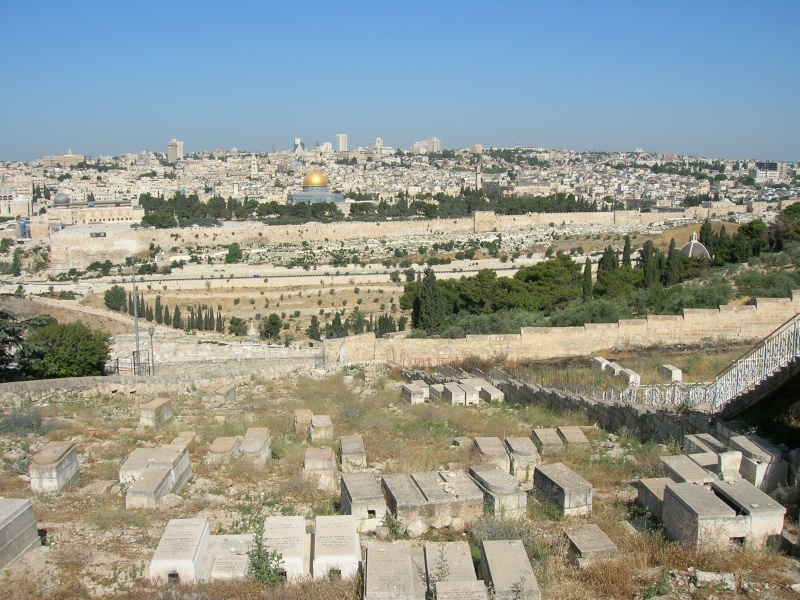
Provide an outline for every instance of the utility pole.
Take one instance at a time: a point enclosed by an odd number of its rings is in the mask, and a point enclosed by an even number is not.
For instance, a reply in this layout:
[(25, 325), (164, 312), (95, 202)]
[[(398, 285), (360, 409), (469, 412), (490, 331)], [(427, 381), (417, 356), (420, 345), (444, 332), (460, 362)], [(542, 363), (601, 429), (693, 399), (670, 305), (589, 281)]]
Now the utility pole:
[(138, 321), (138, 297), (135, 276), (135, 259), (132, 259), (131, 263), (132, 291), (134, 311), (135, 344), (134, 365), (134, 375), (141, 375), (140, 352), (139, 324)]

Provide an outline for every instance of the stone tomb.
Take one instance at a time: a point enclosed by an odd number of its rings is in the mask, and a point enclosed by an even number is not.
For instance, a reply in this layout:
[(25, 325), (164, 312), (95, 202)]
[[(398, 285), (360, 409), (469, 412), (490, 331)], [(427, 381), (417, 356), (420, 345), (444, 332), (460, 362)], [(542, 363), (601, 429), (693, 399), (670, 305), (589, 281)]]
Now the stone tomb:
[(668, 477), (661, 478), (647, 478), (639, 480), (637, 486), (637, 498), (636, 503), (641, 507), (649, 511), (657, 520), (662, 521), (664, 502), (664, 490), (667, 484), (674, 483), (672, 479)]
[(427, 383), (423, 380), (412, 380), (411, 383), (416, 385), (422, 390), (424, 399), (426, 402), (429, 398), (429, 387)]
[(462, 387), (455, 383), (445, 383), (442, 393), (442, 398), (453, 406), (460, 405), (462, 406), (466, 404), (466, 393)]
[(551, 428), (537, 428), (533, 430), (532, 438), (538, 449), (541, 456), (551, 456), (561, 453), (564, 449), (564, 445), (562, 440), (555, 429)]
[(216, 404), (233, 402), (236, 398), (236, 387), (233, 385), (220, 385), (220, 386), (208, 388), (203, 394), (201, 399), (203, 403), (212, 403)]
[(665, 476), (670, 478), (677, 483), (689, 483), (708, 484), (714, 480), (714, 476), (710, 473), (701, 467), (689, 457), (684, 455), (676, 455), (674, 456), (662, 456), (659, 460), (659, 464)]
[(459, 384), (459, 387), (463, 390), (464, 394), (464, 404), (468, 406), (477, 406), (480, 400), (479, 389), (471, 385), (465, 384)]
[(463, 541), (455, 542), (426, 542), (425, 547), (425, 558), (429, 584), (432, 587), (440, 582), (473, 581), (477, 579), (468, 543)]
[(454, 508), (454, 494), (445, 490), (445, 482), (438, 473), (433, 472), (412, 473), (411, 477), (426, 500), (419, 510), (419, 518), (424, 525), (439, 528), (451, 525)]
[(494, 599), (499, 600), (541, 600), (541, 595), (536, 577), (533, 571), (522, 541), (518, 540), (484, 540), (481, 544), (481, 553), (480, 572), (487, 585), (494, 590)]
[(498, 437), (476, 437), (473, 444), (473, 448), (482, 463), (493, 464), (507, 473), (511, 471), (511, 462), (505, 446)]
[(443, 490), (452, 495), (451, 508), (451, 514), (452, 518), (460, 517), (467, 524), (481, 518), (484, 512), (484, 495), (481, 489), (465, 471), (457, 470), (441, 471), (437, 474), (444, 482)]
[(342, 473), (350, 473), (367, 468), (367, 463), (366, 454), (362, 435), (356, 433), (355, 435), (340, 436), (340, 456)]
[(429, 386), (429, 396), (431, 400), (439, 400), (443, 398), (444, 384), (434, 384)]
[(206, 459), (207, 464), (212, 465), (226, 464), (239, 455), (242, 441), (242, 436), (235, 436), (233, 437), (217, 437), (212, 443), (209, 449)]
[(174, 446), (187, 447), (193, 442), (196, 436), (196, 433), (191, 431), (182, 431), (184, 432), (179, 432), (178, 436), (173, 439), (170, 445)]
[(516, 519), (525, 517), (527, 512), (527, 494), (521, 490), (519, 480), (492, 464), (470, 466), (469, 473), (484, 493), (485, 509), (502, 518)]
[(308, 409), (296, 409), (294, 412), (294, 421), (293, 419), (295, 433), (306, 437), (308, 434), (313, 416), (313, 412)]
[(187, 447), (179, 446), (165, 445), (157, 448), (138, 448), (133, 451), (120, 468), (119, 475), (120, 483), (129, 485), (126, 496), (126, 507), (154, 508), (165, 495), (178, 491), (192, 474)]
[(590, 514), (592, 510), (593, 488), (590, 483), (561, 463), (539, 465), (534, 471), (534, 486), (542, 497), (558, 505), (565, 516), (578, 516)]
[(240, 446), (240, 450), (243, 460), (256, 465), (263, 465), (272, 458), (270, 432), (269, 428), (263, 427), (258, 427), (254, 428), (248, 428), (242, 441)]
[(309, 438), (311, 442), (324, 441), (333, 439), (333, 427), (331, 419), (329, 415), (315, 415), (311, 418), (311, 422), (309, 430)]
[(401, 394), (402, 399), (412, 405), (421, 404), (425, 402), (429, 395), (427, 384), (424, 389), (419, 385), (413, 382), (403, 384)]
[(372, 531), (382, 524), (387, 511), (387, 507), (382, 491), (371, 473), (365, 472), (358, 473), (346, 473), (342, 475), (341, 486), (341, 502), (342, 512), (352, 515), (356, 519), (357, 530), (362, 533)]
[(704, 452), (700, 453), (695, 453), (687, 455), (694, 463), (710, 473), (714, 474), (718, 474), (719, 459), (719, 455), (709, 452)]
[(140, 508), (156, 508), (163, 497), (172, 492), (172, 471), (169, 468), (153, 466), (144, 470), (139, 478), (127, 488), (125, 505), (127, 509)]
[(140, 419), (139, 423), (141, 427), (155, 427), (162, 423), (172, 419), (172, 408), (171, 399), (165, 398), (157, 398), (139, 407)]
[(307, 553), (305, 519), (300, 516), (273, 516), (265, 518), (264, 525), (263, 541), (266, 548), (271, 551), (278, 551), (282, 556), (281, 567), (285, 573), (287, 581), (292, 582), (303, 580), (310, 572), (309, 557)]
[(323, 490), (335, 490), (337, 483), (337, 470), (336, 463), (332, 448), (323, 446), (318, 448), (307, 448), (305, 452), (302, 468), (302, 477), (316, 480), (318, 489)]
[(382, 487), (388, 508), (400, 523), (407, 526), (412, 524), (418, 519), (425, 516), (425, 509), (426, 499), (410, 475), (406, 474), (383, 474), (382, 479)]
[(684, 436), (684, 448), (686, 454), (705, 453), (709, 452), (718, 454), (727, 451), (727, 446), (709, 434), (691, 434)]
[(486, 402), (502, 402), (504, 399), (504, 395), (502, 391), (495, 387), (487, 384), (487, 385), (481, 387), (479, 393), (480, 399)]
[(660, 365), (659, 370), (660, 374), (664, 377), (667, 378), (670, 383), (682, 382), (682, 370), (670, 364)]
[(210, 541), (210, 533), (208, 521), (204, 519), (172, 519), (168, 523), (152, 558), (149, 570), (150, 579), (154, 581), (165, 580), (176, 583), (196, 583), (200, 578), (202, 562)]
[(511, 467), (510, 471), (520, 482), (528, 482), (532, 481), (533, 477), (534, 468), (541, 463), (541, 458), (535, 445), (531, 439), (526, 437), (507, 437), (504, 443), (511, 460)]
[(782, 452), (766, 440), (756, 435), (742, 435), (730, 437), (728, 445), (731, 450), (742, 452), (742, 458), (740, 469), (742, 477), (757, 487), (768, 493), (772, 492), (778, 487), (786, 484), (788, 472), (788, 462), (782, 460)]
[(30, 550), (40, 545), (40, 540), (31, 500), (27, 499), (20, 499), (0, 498), (0, 570), (4, 569)]
[(472, 581), (444, 581), (435, 584), (436, 600), (488, 600), (489, 596), (485, 585), (483, 581), (474, 580)]
[(568, 553), (568, 559), (571, 564), (580, 569), (586, 568), (598, 560), (610, 558), (616, 554), (617, 550), (616, 546), (597, 524), (593, 523), (576, 527), (568, 528), (566, 532), (569, 544)]
[[(384, 543), (372, 542), (367, 544), (365, 552), (366, 562), (364, 572), (364, 600), (416, 600), (414, 566), (412, 562), (410, 541), (401, 540), (390, 543)], [(425, 594), (423, 590), (420, 600), (424, 600)]]
[(609, 364), (609, 361), (602, 357), (593, 357), (591, 364), (591, 369), (595, 372), (602, 372), (606, 371), (606, 365)]
[(666, 485), (664, 492), (663, 524), (665, 534), (669, 539), (682, 542), (693, 548), (718, 546), (726, 544), (733, 540), (743, 541), (749, 533), (749, 516), (737, 516), (737, 512), (712, 492), (707, 486), (690, 483), (672, 483)]
[(361, 550), (355, 520), (352, 515), (340, 515), (336, 516), (317, 516), (315, 520), (315, 530), (313, 548), (313, 558), (312, 571), (314, 579), (320, 579), (328, 577), (334, 572), (338, 572), (342, 579), (349, 578), (356, 575), (359, 571), (361, 559)]
[(714, 481), (711, 489), (727, 504), (734, 507), (739, 515), (749, 515), (749, 532), (744, 542), (758, 548), (764, 547), (771, 541), (779, 541), (782, 533), (786, 508), (747, 481)]
[(69, 442), (50, 442), (33, 458), (29, 466), (30, 484), (31, 490), (35, 492), (57, 492), (79, 478), (78, 458), (75, 446)]
[(248, 574), (249, 552), (253, 546), (253, 534), (240, 534), (238, 535), (212, 535), (206, 552), (203, 558), (200, 573), (200, 581), (217, 580), (244, 579)]
[(592, 446), (581, 428), (577, 426), (559, 426), (557, 429), (557, 433), (564, 442), (567, 448), (574, 450), (581, 450), (588, 449)]

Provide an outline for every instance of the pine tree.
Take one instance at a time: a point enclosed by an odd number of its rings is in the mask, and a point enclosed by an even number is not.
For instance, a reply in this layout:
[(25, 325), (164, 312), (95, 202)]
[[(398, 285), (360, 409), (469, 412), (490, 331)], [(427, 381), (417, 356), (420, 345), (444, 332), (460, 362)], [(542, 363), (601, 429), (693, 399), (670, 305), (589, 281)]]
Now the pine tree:
[(583, 274), (583, 297), (584, 301), (588, 301), (592, 299), (593, 287), (591, 264), (591, 260), (587, 257), (585, 262), (585, 266)]
[(622, 266), (628, 267), (632, 267), (631, 256), (631, 240), (630, 235), (626, 235), (624, 239), (624, 245), (622, 257)]
[(161, 300), (161, 296), (157, 294), (155, 302), (155, 322), (158, 324), (163, 324), (163, 316)]
[(172, 320), (172, 324), (173, 328), (178, 329), (182, 329), (183, 327), (181, 312), (178, 306), (176, 305), (173, 315)]

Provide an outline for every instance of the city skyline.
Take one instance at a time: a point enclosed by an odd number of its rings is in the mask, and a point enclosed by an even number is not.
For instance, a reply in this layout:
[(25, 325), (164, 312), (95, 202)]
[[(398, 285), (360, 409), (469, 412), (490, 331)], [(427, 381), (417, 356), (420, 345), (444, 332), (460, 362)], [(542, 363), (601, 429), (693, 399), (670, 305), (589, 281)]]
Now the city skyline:
[(800, 7), (792, 2), (733, 2), (720, 6), (681, 2), (652, 6), (619, 1), (603, 6), (585, 2), (560, 3), (558, 7), (510, 3), (406, 3), (401, 7), (354, 3), (261, 6), (250, 2), (224, 8), (211, 3), (146, 4), (158, 12), (92, 2), (71, 5), (46, 2), (37, 6), (9, 5), (1, 9), (5, 21), (14, 24), (0, 44), (9, 60), (3, 74), (9, 93), (0, 107), (0, 160), (29, 160), (68, 151), (95, 156), (147, 150), (163, 151), (172, 137), (186, 142), (186, 152), (231, 147), (261, 152), (291, 147), (292, 138), (301, 137), (307, 146), (336, 141), (336, 133), (347, 133), (349, 149), (367, 145), (380, 136), (388, 147), (409, 148), (415, 140), (438, 137), (443, 148), (527, 146), (576, 150), (645, 151), (737, 159), (800, 160), (800, 74), (794, 64), (800, 44), (793, 30)]

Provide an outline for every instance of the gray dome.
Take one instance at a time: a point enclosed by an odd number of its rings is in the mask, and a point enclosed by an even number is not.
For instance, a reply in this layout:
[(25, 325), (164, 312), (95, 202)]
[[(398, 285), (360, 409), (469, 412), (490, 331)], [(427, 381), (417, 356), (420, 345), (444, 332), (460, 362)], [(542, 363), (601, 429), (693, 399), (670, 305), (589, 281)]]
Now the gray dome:
[(54, 205), (70, 205), (70, 197), (66, 193), (62, 192), (57, 192), (54, 197)]
[(691, 240), (685, 244), (679, 251), (680, 255), (692, 258), (703, 258), (710, 259), (710, 254), (704, 245), (697, 240), (697, 235), (694, 231), (692, 234)]

